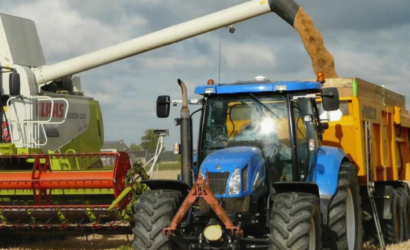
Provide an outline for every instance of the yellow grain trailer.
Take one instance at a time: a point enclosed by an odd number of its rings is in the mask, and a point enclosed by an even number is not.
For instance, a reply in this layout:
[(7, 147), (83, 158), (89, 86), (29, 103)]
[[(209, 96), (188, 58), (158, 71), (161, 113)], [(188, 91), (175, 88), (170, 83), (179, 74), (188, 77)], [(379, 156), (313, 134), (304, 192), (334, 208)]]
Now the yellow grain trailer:
[[(410, 179), (409, 139), (410, 116), (405, 107), (405, 96), (387, 89), (382, 86), (371, 83), (358, 78), (327, 79), (324, 87), (337, 87), (339, 91), (341, 119), (337, 121), (329, 121), (329, 127), (323, 135), (323, 145), (342, 147), (350, 161), (355, 165), (361, 186), (362, 206), (364, 213), (364, 219), (370, 222), (364, 225), (365, 233), (370, 236), (376, 236), (378, 230), (374, 230), (374, 218), (380, 217), (380, 224), (376, 222), (376, 228), (381, 225), (385, 241), (392, 243), (399, 242), (410, 239), (410, 206), (408, 185), (403, 181)], [(376, 214), (372, 208), (372, 202), (376, 209)]]

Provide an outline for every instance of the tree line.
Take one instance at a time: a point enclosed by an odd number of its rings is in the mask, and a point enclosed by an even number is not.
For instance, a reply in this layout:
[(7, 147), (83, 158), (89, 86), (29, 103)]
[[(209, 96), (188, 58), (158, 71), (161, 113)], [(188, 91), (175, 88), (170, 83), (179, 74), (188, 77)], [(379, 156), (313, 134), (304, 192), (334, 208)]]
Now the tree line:
[(149, 129), (144, 131), (144, 135), (141, 138), (141, 142), (140, 144), (132, 143), (130, 144), (129, 149), (131, 151), (137, 151), (146, 150), (151, 154), (153, 154), (155, 152), (158, 140), (158, 136), (154, 133), (154, 129)]

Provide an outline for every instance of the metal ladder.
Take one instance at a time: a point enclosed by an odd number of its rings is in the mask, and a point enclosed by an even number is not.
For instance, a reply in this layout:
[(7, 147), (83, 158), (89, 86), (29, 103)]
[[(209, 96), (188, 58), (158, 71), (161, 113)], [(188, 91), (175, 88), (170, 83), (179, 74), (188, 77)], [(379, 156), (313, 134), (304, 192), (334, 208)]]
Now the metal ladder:
[[(11, 142), (16, 144), (16, 146), (26, 148), (38, 148), (47, 144), (48, 140), (44, 125), (58, 125), (64, 123), (67, 118), (69, 103), (66, 98), (55, 98), (48, 96), (33, 96), (27, 97), (20, 96), (16, 97), (12, 97), (7, 101), (8, 113), (11, 119), (8, 120), (10, 127)], [(38, 113), (38, 105), (42, 102), (48, 102), (51, 104), (49, 117), (44, 120), (40, 120)], [(63, 117), (58, 120), (60, 121), (53, 121), (53, 115), (56, 101), (65, 103), (65, 109)], [(44, 142), (41, 142), (43, 138)]]
[(374, 186), (375, 186), (373, 180), (372, 182), (371, 157), (371, 129), (370, 122), (364, 122), (365, 135), (366, 155), (367, 180), (367, 190), (369, 197), (373, 213), (373, 216), (375, 223), (377, 234), (381, 249), (385, 250), (386, 248), (382, 232), (379, 218), (375, 201), (374, 196), (375, 189)]

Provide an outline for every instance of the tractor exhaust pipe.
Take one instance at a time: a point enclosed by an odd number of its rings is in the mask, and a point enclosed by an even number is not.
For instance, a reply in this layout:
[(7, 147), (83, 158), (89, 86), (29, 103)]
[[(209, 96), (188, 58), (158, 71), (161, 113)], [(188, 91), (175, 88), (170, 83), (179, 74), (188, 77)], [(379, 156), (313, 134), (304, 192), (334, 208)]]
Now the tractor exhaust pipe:
[(182, 93), (182, 107), (180, 113), (180, 124), (181, 146), (181, 171), (182, 181), (186, 183), (190, 188), (192, 184), (192, 170), (193, 162), (192, 164), (193, 159), (192, 142), (192, 121), (190, 115), (190, 111), (188, 107), (187, 91), (186, 86), (182, 80), (178, 79), (178, 83), (181, 89)]

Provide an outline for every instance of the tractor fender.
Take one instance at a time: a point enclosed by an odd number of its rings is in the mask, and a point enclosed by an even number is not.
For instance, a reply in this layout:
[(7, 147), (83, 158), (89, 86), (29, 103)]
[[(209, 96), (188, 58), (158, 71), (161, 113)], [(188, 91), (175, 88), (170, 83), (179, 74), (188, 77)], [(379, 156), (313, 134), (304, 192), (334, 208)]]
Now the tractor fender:
[(190, 188), (185, 182), (176, 180), (145, 180), (141, 181), (141, 183), (146, 185), (152, 190), (163, 189), (167, 189), (181, 191), (184, 196), (186, 196), (189, 192)]
[(338, 182), (338, 177), (341, 165), (343, 161), (349, 161), (342, 149), (333, 147), (325, 146), (321, 146), (318, 151), (316, 164), (311, 169), (308, 178), (307, 178), (309, 182), (315, 182), (319, 188), (319, 192), (320, 196), (328, 196), (332, 197), (336, 194)]
[(348, 161), (347, 157), (343, 150), (339, 148), (326, 146), (321, 146), (318, 150), (316, 165), (311, 168), (307, 181), (316, 183), (319, 189), (320, 203), (320, 208), (322, 216), (322, 222), (325, 226), (328, 221), (328, 215), (329, 205), (332, 198), (336, 193), (338, 184), (340, 167), (343, 161)]
[(274, 190), (274, 194), (276, 194), (286, 192), (299, 192), (310, 193), (316, 195), (319, 199), (319, 189), (317, 184), (312, 182), (277, 182), (273, 184)]

